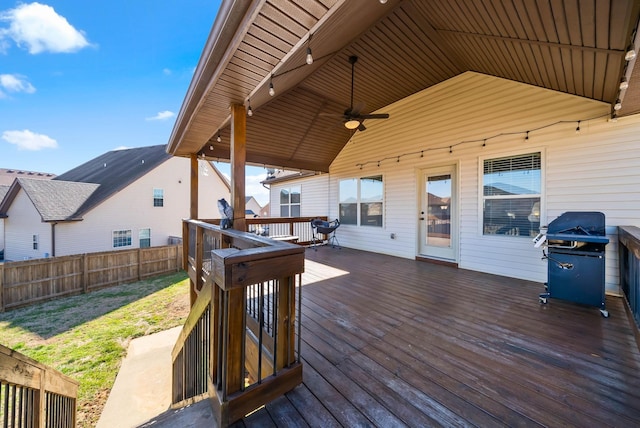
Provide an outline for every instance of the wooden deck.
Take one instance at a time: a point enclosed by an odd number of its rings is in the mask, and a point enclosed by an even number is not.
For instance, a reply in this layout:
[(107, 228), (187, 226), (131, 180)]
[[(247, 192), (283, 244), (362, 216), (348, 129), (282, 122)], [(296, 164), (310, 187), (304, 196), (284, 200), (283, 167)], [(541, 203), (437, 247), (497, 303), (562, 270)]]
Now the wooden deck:
[(410, 426), (553, 426), (614, 426), (623, 427), (640, 426), (640, 354), (621, 299), (608, 296), (607, 302), (610, 318), (604, 319), (596, 309), (551, 299), (547, 305), (540, 305), (537, 295), (544, 291), (542, 284), (353, 250), (322, 247), (317, 251), (307, 250), (306, 272), (303, 277), (302, 354), (304, 365), (304, 384), (234, 426), (293, 426), (373, 426), (387, 427)]

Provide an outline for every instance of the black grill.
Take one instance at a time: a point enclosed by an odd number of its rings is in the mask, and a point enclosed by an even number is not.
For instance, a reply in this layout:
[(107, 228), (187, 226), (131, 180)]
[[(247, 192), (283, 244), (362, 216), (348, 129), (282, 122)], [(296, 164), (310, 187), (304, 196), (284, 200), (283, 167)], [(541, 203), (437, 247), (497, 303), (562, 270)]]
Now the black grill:
[(548, 298), (555, 298), (585, 305), (599, 307), (601, 314), (605, 317), (610, 316), (605, 308), (605, 248), (609, 241), (605, 231), (605, 215), (600, 212), (566, 212), (548, 224), (546, 235), (546, 249), (548, 253), (543, 250), (544, 257), (548, 260), (547, 290), (539, 296), (540, 302), (546, 305)]

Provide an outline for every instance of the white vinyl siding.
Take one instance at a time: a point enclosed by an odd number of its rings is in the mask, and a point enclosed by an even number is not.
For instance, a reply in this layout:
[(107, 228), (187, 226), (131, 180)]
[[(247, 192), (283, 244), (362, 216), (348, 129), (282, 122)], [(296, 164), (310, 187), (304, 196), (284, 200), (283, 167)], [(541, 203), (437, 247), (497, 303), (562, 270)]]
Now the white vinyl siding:
[[(606, 217), (607, 232), (611, 242), (606, 248), (606, 285), (609, 292), (618, 293), (617, 242), (616, 225), (640, 225), (640, 115), (621, 118), (614, 124), (605, 117), (610, 110), (607, 104), (489, 76), (467, 72), (380, 110), (391, 114), (388, 120), (366, 122), (367, 131), (356, 133), (331, 165), (329, 191), (329, 218), (338, 216), (339, 181), (344, 179), (381, 174), (385, 175), (384, 228), (362, 228), (347, 226), (340, 228), (340, 241), (343, 246), (414, 259), (417, 253), (419, 174), (421, 169), (455, 164), (458, 172), (458, 204), (459, 244), (458, 265), (463, 268), (541, 282), (546, 281), (547, 263), (541, 259), (541, 252), (529, 239), (484, 235), (482, 228), (482, 160), (537, 152), (541, 152), (542, 170), (540, 223), (544, 225), (567, 210), (602, 211)], [(581, 120), (581, 133), (576, 133), (577, 120)]]
[[(20, 190), (7, 213), (8, 217), (4, 220), (5, 224), (5, 261), (18, 261), (22, 260), (42, 258), (51, 253), (51, 224), (42, 222), (39, 214), (30, 200), (24, 191)], [(34, 235), (38, 235), (38, 248), (34, 249)]]

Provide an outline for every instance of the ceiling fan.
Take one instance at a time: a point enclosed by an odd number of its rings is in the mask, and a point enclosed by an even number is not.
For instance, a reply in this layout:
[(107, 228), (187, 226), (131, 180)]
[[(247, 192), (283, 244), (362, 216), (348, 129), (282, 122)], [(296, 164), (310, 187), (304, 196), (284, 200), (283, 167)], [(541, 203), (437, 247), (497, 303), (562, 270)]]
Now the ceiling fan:
[(346, 128), (351, 130), (356, 129), (363, 132), (366, 128), (363, 123), (364, 120), (369, 119), (385, 119), (389, 118), (389, 114), (385, 113), (373, 114), (361, 114), (360, 112), (363, 107), (364, 109), (364, 103), (359, 103), (355, 108), (353, 103), (354, 99), (354, 77), (355, 65), (358, 59), (359, 58), (354, 55), (349, 57), (349, 61), (351, 64), (351, 95), (349, 108), (344, 111), (343, 118), (344, 125)]

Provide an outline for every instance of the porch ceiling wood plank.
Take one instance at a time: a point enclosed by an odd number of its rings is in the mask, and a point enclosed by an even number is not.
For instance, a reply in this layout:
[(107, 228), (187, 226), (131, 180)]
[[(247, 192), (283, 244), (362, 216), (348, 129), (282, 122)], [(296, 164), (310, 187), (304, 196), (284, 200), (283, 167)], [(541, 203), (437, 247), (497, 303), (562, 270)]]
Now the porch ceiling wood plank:
[[(367, 103), (364, 112), (383, 111), (385, 106), (466, 71), (474, 71), (610, 103), (614, 103), (625, 64), (623, 56), (640, 14), (640, 2), (632, 0), (594, 0), (586, 3), (569, 0), (534, 2), (519, 0), (456, 0), (445, 2), (427, 2), (416, 0), (389, 0), (386, 5), (360, 0), (267, 0), (252, 2), (245, 19), (234, 19), (238, 26), (226, 30), (235, 32), (233, 44), (218, 46), (215, 53), (205, 50), (205, 58), (228, 58), (228, 62), (202, 64), (188, 94), (200, 91), (196, 97), (189, 96), (188, 107), (183, 106), (168, 148), (172, 154), (183, 156), (199, 150), (215, 137), (215, 132), (229, 125), (228, 104), (244, 103), (250, 95), (253, 110), (260, 119), (249, 125), (248, 135), (260, 137), (254, 143), (255, 153), (269, 153), (274, 142), (287, 148), (278, 154), (291, 153), (288, 167), (298, 168), (297, 160), (317, 156), (316, 145), (325, 139), (330, 147), (318, 161), (325, 172), (352, 134), (326, 131), (324, 113), (341, 115), (350, 103), (350, 66), (346, 60), (349, 55), (358, 55), (360, 60), (356, 66), (354, 101)], [(640, 110), (640, 97), (633, 96), (640, 78), (633, 72), (620, 115)], [(309, 33), (315, 62), (310, 67), (303, 62)], [(298, 128), (282, 125), (282, 117), (287, 111), (295, 113)], [(318, 97), (318, 104), (297, 100), (311, 93)], [(277, 96), (270, 97), (267, 91), (272, 73)], [(224, 0), (223, 4), (230, 8), (231, 0)], [(291, 107), (287, 110), (281, 107), (285, 102)], [(205, 81), (214, 75), (216, 82)]]
[(620, 297), (606, 297), (610, 318), (602, 318), (597, 309), (552, 299), (548, 305), (540, 306), (537, 297), (541, 284), (343, 248), (339, 250), (321, 246), (317, 251), (308, 251), (302, 283), (302, 357), (305, 368), (304, 384), (258, 412), (261, 422), (268, 415), (275, 426), (285, 426), (292, 405), (303, 419), (298, 424), (315, 426), (319, 415), (327, 419), (327, 426), (352, 426), (384, 421), (394, 425), (436, 425), (519, 426), (523, 425), (634, 426), (640, 424), (640, 391), (635, 387), (640, 381), (640, 355)]

